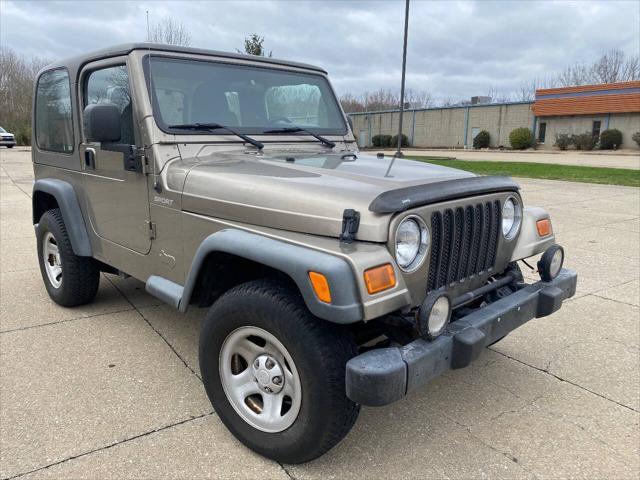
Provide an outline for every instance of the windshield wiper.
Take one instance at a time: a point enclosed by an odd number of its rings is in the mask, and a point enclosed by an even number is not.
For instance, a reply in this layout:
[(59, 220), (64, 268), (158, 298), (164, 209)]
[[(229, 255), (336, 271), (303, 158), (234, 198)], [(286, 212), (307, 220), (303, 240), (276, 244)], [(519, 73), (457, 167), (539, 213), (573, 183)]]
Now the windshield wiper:
[(226, 130), (242, 139), (247, 142), (251, 144), (260, 150), (263, 150), (264, 144), (248, 136), (238, 132), (224, 125), (216, 123), (193, 123), (191, 124), (185, 124), (169, 125), (169, 128), (176, 129), (200, 131), (214, 131), (220, 129)]
[(275, 133), (288, 133), (303, 132), (307, 133), (331, 148), (335, 147), (335, 143), (305, 128), (296, 126), (294, 127), (285, 127), (276, 129), (266, 130), (262, 132), (266, 134)]

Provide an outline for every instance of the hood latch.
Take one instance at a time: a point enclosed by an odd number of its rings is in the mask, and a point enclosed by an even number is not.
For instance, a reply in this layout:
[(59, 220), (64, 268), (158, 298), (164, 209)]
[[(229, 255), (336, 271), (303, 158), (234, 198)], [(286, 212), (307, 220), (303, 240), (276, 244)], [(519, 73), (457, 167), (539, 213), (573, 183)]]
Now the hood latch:
[(360, 221), (360, 213), (353, 209), (345, 209), (343, 213), (342, 227), (342, 231), (340, 237), (340, 241), (348, 244), (353, 242), (356, 234), (358, 230)]

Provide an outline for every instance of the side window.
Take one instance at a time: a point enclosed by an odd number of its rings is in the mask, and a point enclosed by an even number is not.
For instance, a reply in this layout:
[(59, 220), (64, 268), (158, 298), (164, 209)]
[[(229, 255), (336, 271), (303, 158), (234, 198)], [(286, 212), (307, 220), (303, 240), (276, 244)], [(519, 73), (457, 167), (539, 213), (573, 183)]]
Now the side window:
[(120, 65), (91, 72), (86, 82), (85, 93), (85, 106), (102, 103), (111, 103), (116, 105), (120, 111), (122, 129), (120, 143), (129, 144), (135, 144), (133, 125), (132, 104), (130, 93), (128, 72), (126, 66)]
[(71, 109), (70, 85), (68, 71), (61, 69), (44, 72), (38, 80), (36, 92), (35, 123), (37, 146), (43, 150), (64, 153), (72, 153), (74, 149), (73, 132)]

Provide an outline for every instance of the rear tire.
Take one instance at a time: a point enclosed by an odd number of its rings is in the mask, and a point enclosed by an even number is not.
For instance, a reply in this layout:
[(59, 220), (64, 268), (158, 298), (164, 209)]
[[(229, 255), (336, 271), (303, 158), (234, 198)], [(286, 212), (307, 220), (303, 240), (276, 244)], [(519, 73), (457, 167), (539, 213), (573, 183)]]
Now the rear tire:
[(37, 230), (37, 244), (39, 263), (43, 280), (48, 293), (52, 300), (61, 306), (72, 307), (90, 303), (95, 297), (99, 286), (100, 272), (98, 263), (92, 257), (82, 257), (74, 254), (68, 234), (61, 213), (59, 209), (52, 209), (45, 212), (40, 219)]
[[(218, 415), (230, 431), (244, 444), (261, 455), (285, 463), (302, 463), (319, 457), (341, 441), (356, 421), (360, 407), (345, 396), (345, 366), (347, 361), (358, 353), (356, 344), (339, 326), (314, 317), (307, 309), (299, 293), (285, 284), (269, 280), (258, 280), (241, 285), (225, 293), (210, 309), (203, 324), (200, 339), (200, 369), (207, 393)], [(279, 401), (275, 409), (268, 407)], [(247, 379), (238, 386), (238, 379)]]

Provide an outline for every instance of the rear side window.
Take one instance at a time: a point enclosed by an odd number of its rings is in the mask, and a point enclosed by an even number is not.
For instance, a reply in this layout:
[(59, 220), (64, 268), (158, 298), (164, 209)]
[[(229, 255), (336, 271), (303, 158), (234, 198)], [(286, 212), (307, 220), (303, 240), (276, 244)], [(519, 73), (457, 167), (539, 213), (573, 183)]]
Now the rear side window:
[(36, 119), (35, 123), (36, 135), (36, 142), (39, 149), (62, 153), (72, 153), (74, 149), (73, 142), (73, 130), (71, 112), (71, 100), (69, 76), (67, 70), (59, 69), (43, 73), (38, 80), (36, 95)]

